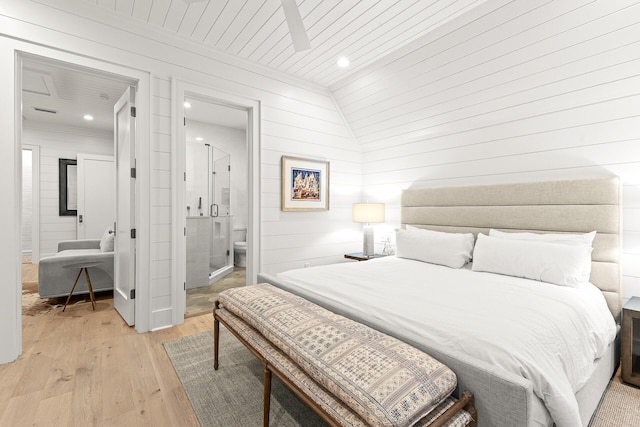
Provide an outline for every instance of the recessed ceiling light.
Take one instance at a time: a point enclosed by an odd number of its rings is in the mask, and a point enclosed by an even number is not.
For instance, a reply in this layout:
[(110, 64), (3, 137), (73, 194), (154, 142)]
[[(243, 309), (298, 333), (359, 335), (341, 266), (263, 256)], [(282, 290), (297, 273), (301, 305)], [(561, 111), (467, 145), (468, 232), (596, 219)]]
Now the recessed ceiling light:
[(191, 104), (189, 102), (185, 101), (184, 103), (184, 107), (188, 109), (189, 108), (191, 108)]
[(196, 137), (196, 139), (195, 137), (196, 141), (203, 141), (204, 140), (203, 137)]
[(349, 59), (345, 57), (342, 57), (338, 59), (337, 64), (340, 67), (344, 68), (349, 66), (350, 64), (350, 63)]
[(90, 121), (94, 120), (94, 117), (92, 116), (93, 115), (87, 114), (83, 116), (84, 120)]

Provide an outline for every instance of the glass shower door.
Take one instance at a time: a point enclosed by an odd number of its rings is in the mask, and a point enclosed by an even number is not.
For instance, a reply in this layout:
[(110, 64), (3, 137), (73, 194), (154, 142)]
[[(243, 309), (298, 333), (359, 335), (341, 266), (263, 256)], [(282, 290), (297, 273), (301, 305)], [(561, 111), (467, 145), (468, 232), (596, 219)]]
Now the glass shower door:
[(231, 234), (232, 228), (230, 212), (230, 155), (214, 147), (211, 151), (211, 163), (213, 167), (211, 174), (210, 186), (211, 192), (210, 197), (211, 203), (209, 207), (209, 212), (211, 224), (212, 237), (210, 243), (210, 281), (217, 280), (216, 276), (221, 277), (231, 272), (233, 267)]

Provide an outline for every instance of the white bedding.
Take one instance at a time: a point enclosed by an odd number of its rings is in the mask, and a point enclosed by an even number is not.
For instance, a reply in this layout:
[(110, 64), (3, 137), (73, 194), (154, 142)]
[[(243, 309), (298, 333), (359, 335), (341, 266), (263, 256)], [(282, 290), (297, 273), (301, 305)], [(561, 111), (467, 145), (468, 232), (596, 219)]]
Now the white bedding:
[(582, 427), (575, 395), (592, 374), (594, 361), (602, 355), (615, 337), (616, 326), (600, 290), (587, 283), (572, 288), (514, 277), (472, 271), (468, 268), (456, 269), (395, 257), (387, 257), (359, 263), (346, 263), (288, 271), (277, 275), (280, 280), (312, 298), (343, 310), (367, 323), (395, 331), (397, 336), (419, 343), (421, 339), (447, 346), (471, 355), (524, 377), (532, 382), (535, 394), (541, 399), (558, 427)]

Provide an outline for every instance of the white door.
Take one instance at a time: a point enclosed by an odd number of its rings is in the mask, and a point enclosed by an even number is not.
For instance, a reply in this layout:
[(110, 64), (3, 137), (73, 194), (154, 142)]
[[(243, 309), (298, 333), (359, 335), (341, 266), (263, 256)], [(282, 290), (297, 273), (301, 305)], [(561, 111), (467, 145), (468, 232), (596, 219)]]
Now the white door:
[(113, 157), (79, 153), (77, 156), (78, 178), (77, 182), (78, 190), (77, 231), (78, 239), (100, 239), (107, 227), (112, 226), (115, 219), (115, 166)]
[(135, 271), (135, 228), (134, 215), (135, 175), (132, 171), (135, 166), (135, 87), (129, 87), (114, 107), (114, 138), (116, 197), (115, 249), (114, 296), (114, 306), (128, 325), (134, 325)]

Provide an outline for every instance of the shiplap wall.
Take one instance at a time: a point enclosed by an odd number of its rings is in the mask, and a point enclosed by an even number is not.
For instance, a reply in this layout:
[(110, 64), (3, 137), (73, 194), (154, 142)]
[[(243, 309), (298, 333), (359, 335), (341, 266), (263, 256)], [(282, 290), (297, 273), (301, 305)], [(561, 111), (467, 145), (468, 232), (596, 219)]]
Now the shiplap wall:
[(77, 238), (76, 216), (59, 216), (59, 158), (76, 159), (78, 153), (105, 155), (113, 156), (113, 136), (112, 132), (96, 131), (90, 131), (86, 129), (56, 126), (51, 124), (25, 122), (23, 129), (23, 143), (40, 146), (40, 234), (39, 238), (40, 248), (40, 258), (56, 254), (58, 242), (64, 240), (73, 240)]
[(640, 77), (640, 3), (627, 0), (604, 1), (491, 0), (330, 88), (363, 150), (363, 190), (372, 200), (388, 202), (388, 227), (399, 223), (399, 192), (406, 187), (458, 185), (619, 175), (624, 186), (624, 296), (640, 295)]
[[(43, 0), (38, 2), (14, 2), (0, 8), (0, 32), (11, 36), (7, 41), (26, 40), (150, 72), (152, 85), (150, 152), (151, 160), (151, 276), (152, 308), (150, 329), (170, 326), (172, 317), (171, 243), (171, 77), (177, 78), (260, 101), (262, 117), (260, 132), (261, 140), (261, 271), (273, 274), (288, 269), (342, 260), (345, 252), (358, 250), (361, 234), (357, 225), (351, 222), (351, 203), (360, 199), (362, 154), (327, 90), (228, 56), (216, 53), (186, 41), (141, 28), (139, 24), (116, 18), (82, 2)], [(280, 211), (280, 159), (283, 154), (325, 159), (331, 162), (331, 208), (329, 212), (305, 213)]]

